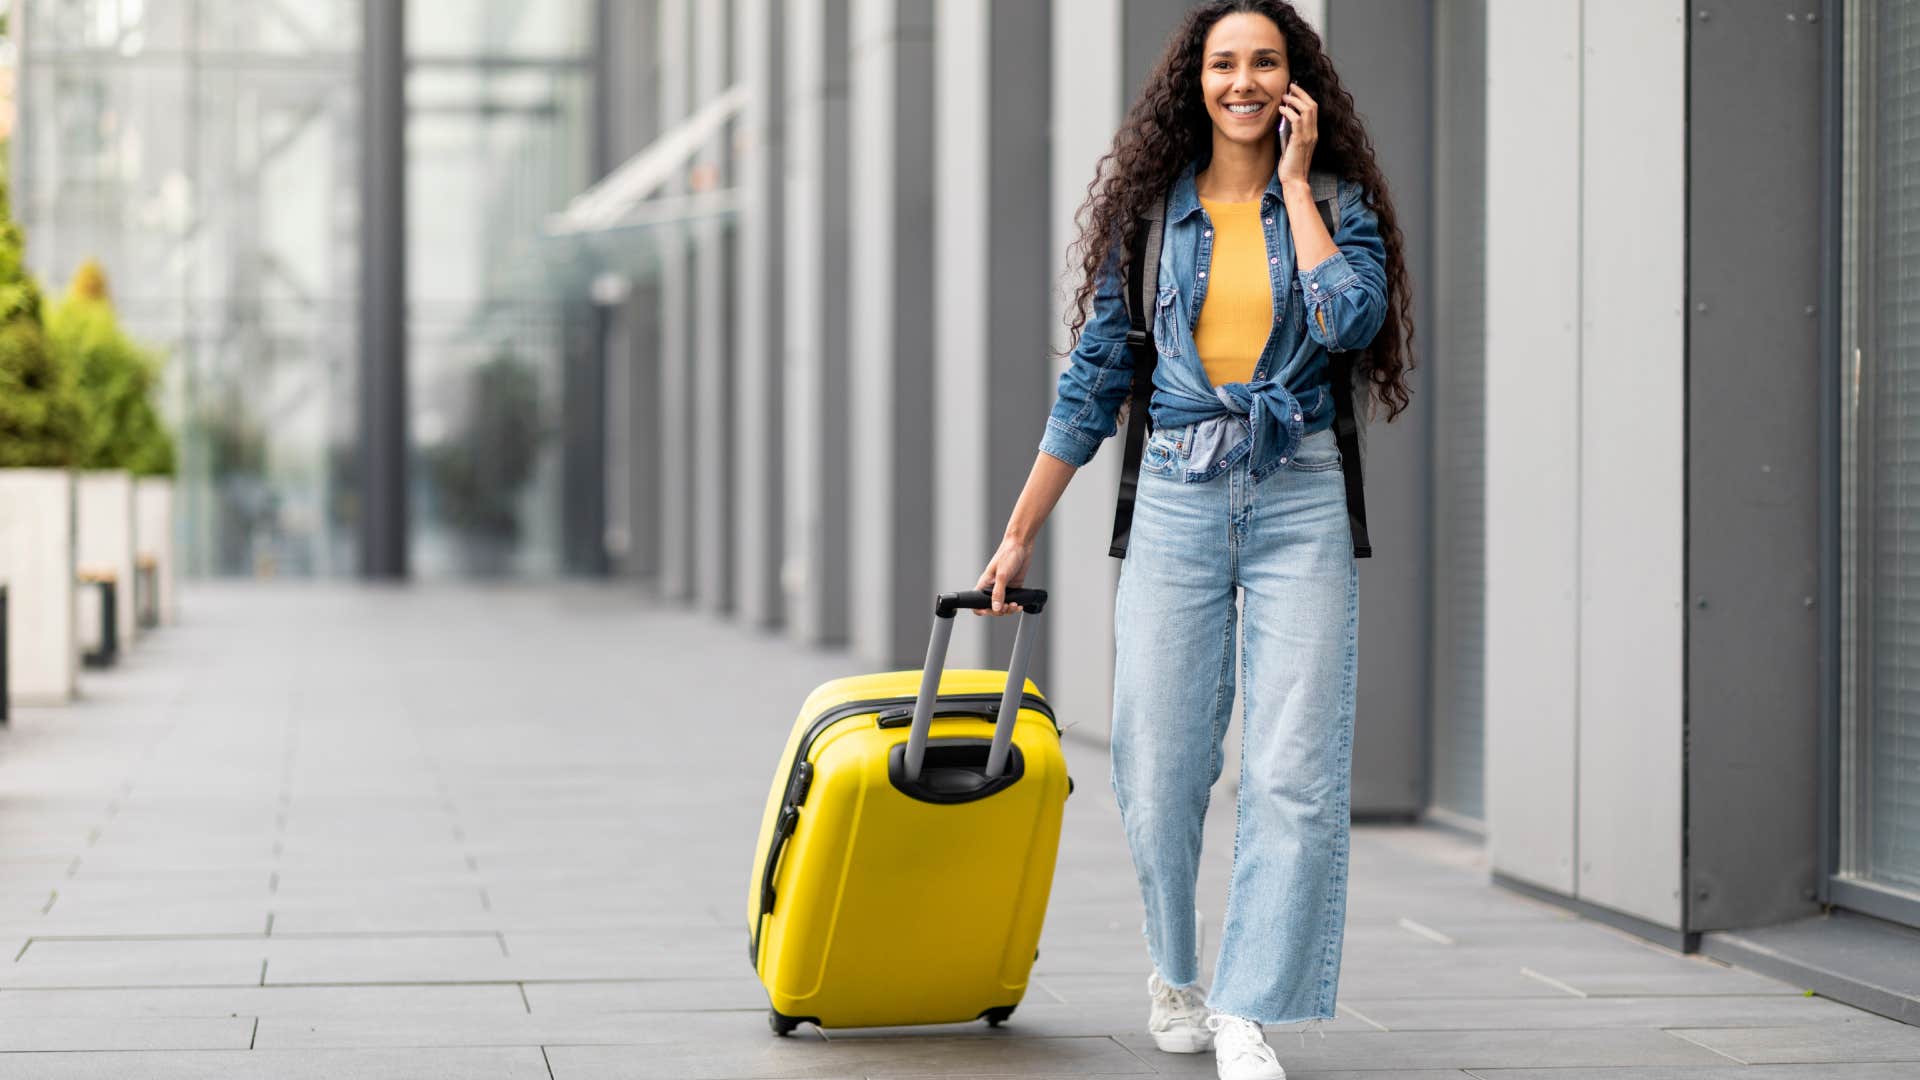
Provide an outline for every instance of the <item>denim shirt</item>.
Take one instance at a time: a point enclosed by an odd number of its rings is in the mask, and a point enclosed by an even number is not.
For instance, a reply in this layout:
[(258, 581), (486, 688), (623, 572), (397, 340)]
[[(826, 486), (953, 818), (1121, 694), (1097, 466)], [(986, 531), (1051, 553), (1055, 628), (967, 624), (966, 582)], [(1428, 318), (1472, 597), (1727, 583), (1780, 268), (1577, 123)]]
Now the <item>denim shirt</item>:
[[(1158, 357), (1149, 406), (1151, 428), (1193, 427), (1183, 480), (1203, 483), (1249, 457), (1255, 481), (1287, 464), (1303, 438), (1332, 426), (1334, 406), (1329, 377), (1329, 351), (1365, 348), (1385, 321), (1387, 294), (1385, 251), (1375, 212), (1366, 205), (1362, 185), (1342, 178), (1337, 184), (1336, 252), (1308, 270), (1299, 270), (1279, 179), (1273, 176), (1260, 199), (1275, 321), (1250, 381), (1213, 386), (1197, 354), (1191, 331), (1205, 299), (1213, 245), (1212, 224), (1199, 201), (1194, 178), (1198, 162), (1190, 162), (1168, 190), (1153, 328)], [(1118, 410), (1130, 395), (1132, 360), (1126, 342), (1128, 326), (1117, 245), (1096, 283), (1088, 318), (1063, 373), (1039, 449), (1077, 468), (1092, 459), (1102, 441), (1116, 432)]]

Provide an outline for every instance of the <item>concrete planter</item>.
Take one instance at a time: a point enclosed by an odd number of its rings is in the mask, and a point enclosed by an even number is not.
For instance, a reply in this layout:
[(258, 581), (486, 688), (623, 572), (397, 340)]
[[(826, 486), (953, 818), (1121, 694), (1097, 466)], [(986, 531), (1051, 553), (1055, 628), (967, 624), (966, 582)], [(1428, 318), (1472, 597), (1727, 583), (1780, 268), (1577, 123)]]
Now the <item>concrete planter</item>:
[(76, 694), (79, 662), (76, 622), (76, 588), (77, 483), (74, 472), (64, 469), (0, 469), (0, 578), (7, 579), (9, 590), (9, 687), (11, 700), (18, 704), (65, 704)]
[(125, 650), (135, 641), (137, 612), (133, 603), (136, 557), (133, 475), (123, 470), (82, 471), (78, 484), (79, 499), (77, 553), (79, 572), (94, 575), (111, 574), (116, 586), (116, 625), (120, 649)]
[(173, 540), (173, 503), (174, 481), (169, 476), (138, 477), (135, 482), (135, 540), (139, 560), (152, 560), (157, 593), (156, 604), (159, 625), (171, 625), (177, 618), (175, 603), (176, 569)]

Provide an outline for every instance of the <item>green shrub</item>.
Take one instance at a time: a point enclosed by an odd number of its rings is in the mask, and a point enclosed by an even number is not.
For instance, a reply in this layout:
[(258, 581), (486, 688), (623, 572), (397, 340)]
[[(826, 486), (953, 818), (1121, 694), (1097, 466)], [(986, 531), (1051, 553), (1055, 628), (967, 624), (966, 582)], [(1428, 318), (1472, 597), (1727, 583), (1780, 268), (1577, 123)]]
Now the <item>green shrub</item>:
[[(58, 350), (50, 346), (42, 325), (42, 300), (38, 286), (23, 268), (23, 235), (11, 219), (5, 178), (0, 176), (0, 467), (66, 467), (76, 462), (82, 417), (72, 370)], [(0, 158), (4, 158), (4, 144), (0, 142)]]
[(76, 271), (65, 298), (49, 314), (46, 327), (56, 351), (64, 355), (74, 372), (82, 410), (78, 462), (84, 468), (127, 469), (142, 475), (171, 475), (174, 470), (173, 443), (152, 402), (159, 379), (158, 361), (123, 333), (111, 307), (105, 276), (98, 264), (90, 260)]

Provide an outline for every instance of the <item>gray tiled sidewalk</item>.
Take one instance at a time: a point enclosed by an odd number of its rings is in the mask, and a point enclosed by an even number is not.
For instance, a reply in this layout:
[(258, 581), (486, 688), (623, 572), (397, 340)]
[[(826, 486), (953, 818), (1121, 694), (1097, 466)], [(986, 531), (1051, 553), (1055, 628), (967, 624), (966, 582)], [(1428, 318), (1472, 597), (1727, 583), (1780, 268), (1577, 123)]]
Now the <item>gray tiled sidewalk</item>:
[[(1012, 1025), (771, 1037), (743, 948), (746, 874), (764, 790), (797, 702), (814, 683), (858, 668), (847, 660), (604, 589), (369, 589), (236, 586), (187, 592), (188, 622), (137, 648), (122, 670), (87, 678), (88, 701), (67, 710), (22, 710), (0, 747), (0, 1077), (721, 1078), (1211, 1076), (1210, 1060), (1162, 1056), (1142, 1037), (1145, 968), (1137, 899), (1099, 748), (1075, 740), (1068, 754), (1078, 780), (1036, 983)], [(1684, 957), (1489, 886), (1480, 846), (1435, 829), (1357, 828), (1339, 1018), (1320, 1037), (1276, 1029), (1272, 1037), (1295, 1080), (1388, 1078), (1888, 1080), (1920, 1076), (1920, 1032), (1706, 959)], [(1210, 914), (1221, 910), (1232, 826), (1230, 806), (1216, 805), (1203, 893)]]

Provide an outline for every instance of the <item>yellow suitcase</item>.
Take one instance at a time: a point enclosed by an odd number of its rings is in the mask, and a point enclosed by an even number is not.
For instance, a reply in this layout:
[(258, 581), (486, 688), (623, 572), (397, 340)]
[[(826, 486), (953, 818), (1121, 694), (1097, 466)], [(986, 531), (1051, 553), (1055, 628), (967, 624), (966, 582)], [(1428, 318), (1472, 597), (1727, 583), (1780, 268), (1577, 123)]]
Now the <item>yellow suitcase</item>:
[(996, 1026), (1010, 1016), (1026, 990), (1049, 898), (1069, 780), (1053, 713), (1025, 673), (1045, 590), (1009, 590), (1008, 600), (1022, 604), (1010, 672), (942, 669), (955, 612), (991, 603), (979, 590), (939, 596), (925, 669), (835, 679), (817, 688), (805, 702), (777, 767), (763, 816), (748, 895), (749, 955), (770, 998), (770, 1026), (782, 1036), (804, 1021), (831, 1028), (963, 1022), (984, 1018)]

